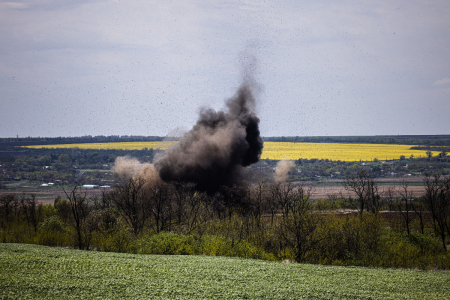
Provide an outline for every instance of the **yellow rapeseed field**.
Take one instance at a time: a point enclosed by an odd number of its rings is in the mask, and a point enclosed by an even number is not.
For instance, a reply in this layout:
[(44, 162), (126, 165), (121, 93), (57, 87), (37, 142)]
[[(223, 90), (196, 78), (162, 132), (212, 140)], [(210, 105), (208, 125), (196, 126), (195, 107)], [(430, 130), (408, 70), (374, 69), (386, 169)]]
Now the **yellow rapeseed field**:
[(417, 158), (426, 156), (426, 151), (418, 150), (410, 150), (412, 146), (408, 145), (380, 144), (356, 144), (334, 143), (301, 143), (279, 142), (265, 142), (263, 152), (261, 158), (267, 158), (277, 160), (288, 158), (286, 159), (296, 160), (300, 158), (304, 158), (311, 159), (311, 158), (347, 161), (360, 161), (358, 160), (369, 161), (375, 158), (380, 160), (393, 159), (399, 159), (402, 154), (408, 159), (412, 154)]
[[(263, 152), (260, 158), (265, 159), (267, 158), (277, 160), (285, 159), (296, 160), (300, 158), (307, 159), (314, 158), (347, 161), (370, 161), (376, 158), (380, 160), (400, 159), (401, 154), (408, 158), (412, 155), (417, 158), (426, 156), (426, 150), (410, 150), (412, 146), (408, 145), (380, 144), (355, 144), (333, 143), (302, 143), (280, 142), (265, 142)], [(128, 142), (106, 143), (65, 144), (53, 145), (27, 146), (30, 148), (69, 148), (92, 149), (112, 149), (139, 150), (147, 148), (166, 150), (171, 145), (177, 142), (170, 141), (165, 142)]]

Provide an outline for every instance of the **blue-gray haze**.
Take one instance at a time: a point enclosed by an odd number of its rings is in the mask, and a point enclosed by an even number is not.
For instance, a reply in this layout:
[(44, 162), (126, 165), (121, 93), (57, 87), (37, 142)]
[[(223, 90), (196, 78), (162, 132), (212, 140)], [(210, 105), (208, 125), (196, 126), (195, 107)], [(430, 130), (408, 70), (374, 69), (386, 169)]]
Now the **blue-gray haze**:
[(365, 1), (132, 1), (95, 0), (87, 1), (45, 0), (0, 1), (0, 137), (31, 136), (133, 135), (166, 135), (179, 128), (189, 129), (196, 123), (200, 109), (206, 106), (218, 110), (223, 108), (225, 100), (234, 95), (242, 80), (242, 61), (250, 54), (256, 56), (259, 62), (254, 76), (260, 85), (257, 107), (261, 136), (425, 134), (448, 134), (450, 103), (450, 1), (401, 1), (397, 0)]

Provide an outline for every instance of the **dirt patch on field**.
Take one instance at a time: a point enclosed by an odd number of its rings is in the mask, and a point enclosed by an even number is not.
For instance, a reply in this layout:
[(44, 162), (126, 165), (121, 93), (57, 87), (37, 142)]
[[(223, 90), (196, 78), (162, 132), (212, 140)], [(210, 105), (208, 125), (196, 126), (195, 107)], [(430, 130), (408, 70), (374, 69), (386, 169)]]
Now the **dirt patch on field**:
[[(355, 197), (357, 194), (345, 190), (343, 186), (313, 186), (312, 197), (314, 199), (327, 199), (329, 195), (341, 195), (346, 198), (351, 197)], [(407, 191), (411, 192), (413, 197), (418, 197), (424, 194), (424, 186), (409, 186)], [(381, 195), (390, 187), (393, 189), (394, 185), (379, 185), (379, 191)], [(398, 190), (402, 187), (398, 185), (395, 185), (395, 188)]]
[[(329, 198), (329, 195), (341, 195), (346, 198), (356, 196), (355, 194), (344, 189), (342, 185), (343, 180), (336, 179), (334, 180), (328, 180), (324, 182), (295, 182), (308, 187), (312, 187), (312, 199), (325, 199)], [(18, 187), (13, 190), (0, 190), (0, 195), (13, 193), (19, 196), (23, 194), (35, 194), (39, 202), (46, 204), (53, 204), (55, 198), (59, 196), (63, 198), (67, 198), (62, 188), (52, 188), (38, 187)], [(390, 187), (391, 188), (395, 187), (397, 190), (401, 190), (402, 184), (405, 181), (409, 183), (408, 191), (411, 192), (413, 197), (418, 197), (424, 194), (424, 186), (419, 183), (423, 182), (423, 177), (412, 177), (410, 178), (379, 178), (375, 179), (379, 186), (379, 191), (381, 195)], [(92, 189), (88, 189), (80, 188), (78, 191), (90, 197), (101, 197), (103, 191), (111, 191), (111, 188), (105, 189), (98, 188)]]
[[(53, 205), (55, 198), (59, 196), (64, 199), (68, 199), (63, 189), (54, 189), (56, 188), (49, 189), (41, 188), (43, 189), (37, 188), (29, 188), (21, 187), (23, 188), (18, 188), (14, 190), (1, 190), (0, 195), (7, 194), (14, 194), (20, 197), (24, 194), (27, 195), (34, 194), (39, 203), (47, 204), (51, 204)], [(112, 189), (101, 189), (97, 188), (93, 189), (87, 189), (81, 188), (77, 191), (83, 195), (86, 193), (87, 197), (91, 198), (94, 197), (101, 197), (103, 191), (107, 191)], [(69, 193), (71, 190), (65, 190)]]

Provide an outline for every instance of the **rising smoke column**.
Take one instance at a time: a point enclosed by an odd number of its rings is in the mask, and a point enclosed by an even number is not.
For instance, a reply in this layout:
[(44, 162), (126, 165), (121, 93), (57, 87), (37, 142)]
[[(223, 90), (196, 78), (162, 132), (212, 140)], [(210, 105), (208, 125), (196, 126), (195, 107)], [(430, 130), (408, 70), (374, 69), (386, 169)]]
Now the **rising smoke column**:
[(246, 185), (246, 167), (258, 161), (263, 148), (263, 142), (259, 130), (259, 119), (255, 114), (255, 98), (252, 92), (253, 88), (251, 81), (245, 81), (238, 90), (235, 96), (226, 101), (227, 111), (216, 111), (210, 108), (202, 109), (198, 120), (195, 126), (181, 138), (180, 142), (168, 149), (163, 157), (156, 161), (155, 165), (161, 179), (166, 182), (173, 181), (191, 182), (195, 183), (197, 189), (211, 193), (219, 190), (221, 186)]
[(280, 183), (284, 182), (288, 179), (289, 171), (290, 171), (295, 167), (295, 163), (292, 160), (284, 159), (278, 162), (275, 170), (274, 179), (276, 183)]
[(117, 157), (114, 164), (112, 168), (112, 172), (118, 174), (118, 175), (128, 179), (131, 178), (136, 179), (140, 178), (145, 180), (146, 186), (150, 187), (154, 185), (159, 184), (161, 180), (158, 172), (153, 164), (145, 163), (141, 163), (138, 159), (127, 156)]

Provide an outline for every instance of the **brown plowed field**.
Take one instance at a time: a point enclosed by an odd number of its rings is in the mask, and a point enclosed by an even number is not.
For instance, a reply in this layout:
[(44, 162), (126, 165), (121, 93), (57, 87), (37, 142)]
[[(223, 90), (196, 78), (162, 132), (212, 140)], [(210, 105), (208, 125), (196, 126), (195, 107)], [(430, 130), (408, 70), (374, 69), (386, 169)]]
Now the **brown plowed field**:
[[(346, 198), (350, 197), (355, 197), (356, 195), (346, 190), (341, 186), (314, 186), (312, 192), (312, 199), (327, 199), (329, 195), (334, 194), (338, 195), (342, 195)], [(407, 191), (411, 192), (413, 197), (418, 197), (424, 194), (424, 186), (409, 186)], [(394, 187), (394, 185), (379, 185), (379, 192), (382, 194), (389, 187)], [(400, 190), (401, 186), (399, 185), (395, 185), (396, 190)]]
[[(394, 188), (398, 191), (403, 191), (402, 188), (403, 183), (408, 183), (408, 192), (411, 192), (413, 197), (417, 197), (423, 195), (424, 191), (423, 181), (423, 177), (395, 177), (393, 178), (376, 178), (375, 181), (378, 184), (379, 192), (382, 195), (389, 187)], [(339, 179), (332, 179), (327, 181), (317, 182), (295, 182), (306, 186), (312, 186), (312, 199), (327, 199), (329, 195), (335, 194), (336, 195), (341, 195), (345, 197), (356, 196), (354, 193), (348, 191), (342, 186), (343, 180)]]
[[(27, 195), (31, 194), (35, 194), (38, 202), (45, 204), (53, 204), (56, 197), (59, 196), (63, 198), (67, 198), (65, 193), (63, 189), (53, 188), (48, 189), (44, 188), (34, 187), (36, 188), (18, 188), (12, 191), (10, 190), (1, 190), (0, 195), (5, 194), (15, 194), (20, 197), (24, 193)], [(100, 197), (104, 189), (99, 188), (91, 189), (87, 189), (81, 188), (77, 191), (82, 194), (86, 193), (88, 197), (96, 196)], [(65, 190), (69, 193), (70, 193), (70, 190)], [(107, 191), (112, 189), (106, 189)]]
[[(345, 197), (354, 196), (356, 195), (344, 189), (342, 185), (342, 180), (329, 180), (317, 183), (318, 182), (295, 182), (312, 188), (312, 199), (327, 199), (329, 195), (335, 194), (339, 196), (341, 195)], [(409, 182), (408, 191), (411, 192), (413, 197), (417, 197), (423, 195), (424, 191), (423, 182), (423, 177), (409, 177), (407, 178), (379, 178), (375, 180), (379, 185), (379, 191), (381, 195), (389, 187), (394, 187), (398, 190), (401, 190), (403, 182), (405, 181)], [(3, 194), (13, 193), (18, 195), (27, 194), (35, 194), (40, 203), (53, 204), (54, 200), (57, 196), (66, 197), (63, 189), (59, 188), (33, 187), (19, 187), (14, 190), (0, 190), (0, 195)], [(111, 190), (111, 188), (107, 189), (98, 188), (92, 189), (86, 189), (80, 188), (78, 191), (82, 193), (86, 193), (88, 197), (95, 196), (101, 196), (102, 192)]]

